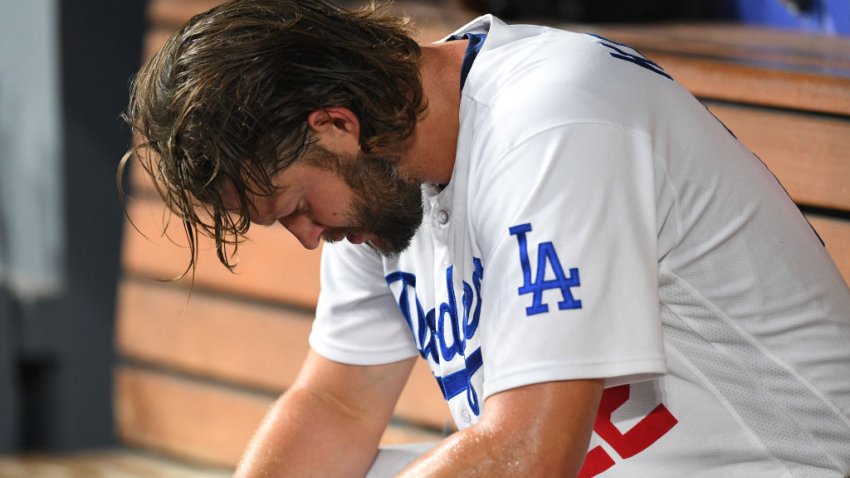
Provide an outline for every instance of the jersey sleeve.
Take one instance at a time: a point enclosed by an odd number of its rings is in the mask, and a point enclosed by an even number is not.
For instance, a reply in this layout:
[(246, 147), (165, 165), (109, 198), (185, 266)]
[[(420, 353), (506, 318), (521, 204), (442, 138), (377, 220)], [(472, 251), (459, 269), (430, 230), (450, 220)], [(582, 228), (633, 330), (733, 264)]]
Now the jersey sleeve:
[(315, 318), (309, 340), (312, 348), (321, 355), (331, 360), (352, 365), (373, 365), (395, 362), (418, 354), (407, 324), (402, 317), (384, 278), (382, 262), (379, 255), (365, 245), (354, 245), (342, 240), (341, 242), (323, 245), (321, 267), (321, 290)]
[(482, 180), (469, 200), (474, 208), (471, 218), (483, 260), (482, 352), (484, 359), (484, 397), (503, 390), (546, 381), (605, 377), (607, 387), (653, 378), (666, 372), (659, 306), (655, 177), (652, 143), (647, 136), (607, 124), (581, 123), (551, 128), (524, 141), (496, 160), (480, 166)]

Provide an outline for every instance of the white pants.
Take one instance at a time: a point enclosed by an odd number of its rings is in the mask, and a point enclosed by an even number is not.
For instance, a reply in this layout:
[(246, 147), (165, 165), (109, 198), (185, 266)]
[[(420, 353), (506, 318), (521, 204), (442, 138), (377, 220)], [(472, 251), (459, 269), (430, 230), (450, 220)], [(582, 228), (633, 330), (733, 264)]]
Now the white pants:
[(409, 464), (435, 446), (436, 442), (427, 442), (425, 443), (419, 443), (381, 447), (370, 469), (365, 478), (392, 478)]

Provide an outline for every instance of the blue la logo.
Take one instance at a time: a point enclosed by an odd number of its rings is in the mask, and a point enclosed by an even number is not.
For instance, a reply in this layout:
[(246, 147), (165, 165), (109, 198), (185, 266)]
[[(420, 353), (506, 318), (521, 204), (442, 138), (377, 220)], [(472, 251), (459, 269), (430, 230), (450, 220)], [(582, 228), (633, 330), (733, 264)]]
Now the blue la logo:
[[(518, 288), (519, 295), (532, 294), (532, 305), (526, 308), (527, 316), (549, 312), (549, 306), (543, 303), (543, 292), (552, 289), (560, 289), (563, 301), (558, 302), (558, 310), (578, 309), (582, 308), (581, 300), (574, 299), (571, 288), (580, 286), (579, 268), (570, 268), (568, 277), (566, 276), (552, 241), (543, 242), (538, 245), (536, 277), (533, 281), (530, 261), (528, 256), (527, 239), (526, 234), (532, 230), (530, 222), (509, 228), (509, 234), (517, 237), (521, 267), (523, 272), (523, 285)], [(547, 264), (551, 269), (555, 279), (546, 279)]]

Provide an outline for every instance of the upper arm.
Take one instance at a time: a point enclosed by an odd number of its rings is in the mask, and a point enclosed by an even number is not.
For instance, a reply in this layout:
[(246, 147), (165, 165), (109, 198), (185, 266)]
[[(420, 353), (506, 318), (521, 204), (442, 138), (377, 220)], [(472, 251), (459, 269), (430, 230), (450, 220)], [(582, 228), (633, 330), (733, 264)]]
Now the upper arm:
[(603, 389), (603, 379), (546, 382), (529, 385), (488, 396), (480, 425), (485, 432), (500, 435), (500, 440), (511, 440), (511, 446), (503, 447), (502, 452), (506, 454), (508, 463), (521, 463), (528, 471), (537, 470), (532, 476), (571, 476), (579, 471), (587, 450), (594, 421)]
[(607, 124), (578, 123), (545, 130), (516, 146), (481, 173), (484, 178), (470, 197), (470, 214), (483, 265), (482, 304), (480, 325), (483, 351), (484, 397), (530, 383), (572, 379), (605, 377), (607, 387), (656, 376), (666, 371), (659, 312), (655, 180), (652, 146), (644, 135)]

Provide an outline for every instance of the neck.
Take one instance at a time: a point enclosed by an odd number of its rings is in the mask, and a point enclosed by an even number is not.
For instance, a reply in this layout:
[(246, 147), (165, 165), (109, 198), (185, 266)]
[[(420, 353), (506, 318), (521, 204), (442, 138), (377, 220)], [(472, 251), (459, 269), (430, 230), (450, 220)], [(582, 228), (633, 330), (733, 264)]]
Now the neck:
[(409, 176), (423, 183), (446, 184), (450, 181), (454, 165), (459, 126), (460, 90), (460, 74), (462, 61), (467, 41), (453, 41), (442, 44), (422, 46), (422, 54), (420, 62), (420, 72), (426, 104), (426, 108), (419, 119), (406, 160), (402, 164), (402, 168), (407, 170)]

